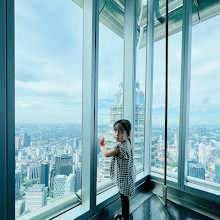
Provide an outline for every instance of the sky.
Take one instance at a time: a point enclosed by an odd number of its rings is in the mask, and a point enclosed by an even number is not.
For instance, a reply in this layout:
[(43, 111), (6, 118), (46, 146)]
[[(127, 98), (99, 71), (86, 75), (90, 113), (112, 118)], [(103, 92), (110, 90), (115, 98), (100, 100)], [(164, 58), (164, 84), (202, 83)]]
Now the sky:
[[(40, 0), (17, 0), (15, 7), (15, 51), (16, 123), (81, 123), (82, 119), (82, 58), (83, 36), (83, 10), (70, 0), (50, 0), (46, 1)], [(201, 124), (214, 124), (219, 125), (220, 121), (219, 111), (220, 107), (218, 95), (219, 94), (220, 44), (218, 40), (220, 36), (220, 31), (218, 27), (220, 22), (220, 16), (192, 27), (192, 61), (190, 108), (190, 123), (194, 125)], [(98, 118), (99, 124), (109, 124), (110, 115), (110, 108), (119, 84), (123, 78), (123, 61), (124, 45), (123, 40), (100, 23), (99, 55), (98, 112)], [(170, 37), (169, 42), (169, 123), (177, 125), (179, 120), (180, 79), (181, 69), (181, 32)], [(153, 112), (153, 125), (158, 126), (164, 123), (164, 86), (165, 64), (165, 41), (155, 42), (154, 57)], [(144, 93), (146, 48), (137, 49), (137, 82), (138, 80)]]

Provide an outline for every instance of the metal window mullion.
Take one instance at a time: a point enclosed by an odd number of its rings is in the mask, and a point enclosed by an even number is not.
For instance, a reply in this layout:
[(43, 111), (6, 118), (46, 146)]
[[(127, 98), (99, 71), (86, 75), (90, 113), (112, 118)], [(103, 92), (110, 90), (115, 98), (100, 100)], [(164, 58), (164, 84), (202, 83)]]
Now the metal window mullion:
[(7, 152), (6, 150), (7, 155), (6, 160), (7, 158), (7, 195), (8, 199), (7, 204), (7, 219), (15, 219), (15, 51), (14, 28), (14, 0), (8, 0), (6, 6), (6, 64), (6, 142)]
[(153, 88), (153, 67), (154, 47), (154, 15), (153, 11), (154, 7), (153, 0), (148, 0), (148, 8), (147, 13), (148, 13), (147, 17), (148, 17), (147, 30), (147, 34), (146, 55), (147, 53), (146, 60), (146, 73), (145, 100), (146, 105), (145, 110), (145, 155), (144, 166), (147, 172), (147, 174), (150, 174), (151, 162), (151, 143), (152, 123), (152, 118)]
[(94, 0), (84, 0), (83, 39), (83, 76), (82, 78), (83, 94), (82, 133), (83, 148), (82, 149), (82, 205), (90, 211), (90, 217), (94, 212), (96, 201), (96, 175), (97, 171), (96, 162), (97, 158), (96, 153), (95, 134), (96, 136), (97, 115), (96, 117), (97, 109), (97, 83), (98, 79), (97, 70), (97, 56), (98, 40), (97, 36), (98, 18), (98, 1)]
[(6, 178), (7, 180), (7, 173), (6, 175), (7, 170), (6, 149), (6, 0), (2, 0), (4, 1), (0, 1), (0, 171), (1, 175), (0, 182), (1, 191), (0, 196), (0, 219), (7, 219), (7, 183)]
[(124, 17), (125, 21), (124, 32), (124, 66), (123, 87), (123, 117), (131, 122), (133, 131), (131, 135), (131, 139), (134, 144), (134, 134), (135, 130), (134, 115), (135, 96), (136, 72), (136, 29), (136, 1), (131, 0), (127, 0), (126, 2), (125, 0), (125, 13)]
[(183, 0), (183, 14), (182, 37), (182, 49), (181, 72), (181, 82), (180, 105), (180, 109), (179, 132), (179, 140), (178, 173), (178, 188), (184, 191), (184, 181), (185, 183), (187, 173), (186, 172), (187, 159), (186, 154), (186, 149), (188, 137), (187, 138), (188, 133), (189, 117), (190, 94), (190, 85), (191, 63), (191, 46), (192, 24), (192, 0)]

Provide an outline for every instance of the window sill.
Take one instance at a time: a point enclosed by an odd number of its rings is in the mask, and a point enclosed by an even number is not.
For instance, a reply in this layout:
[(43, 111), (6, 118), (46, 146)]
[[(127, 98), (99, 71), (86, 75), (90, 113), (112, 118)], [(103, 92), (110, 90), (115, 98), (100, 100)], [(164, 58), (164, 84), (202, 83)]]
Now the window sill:
[[(151, 172), (150, 177), (152, 179), (159, 182), (163, 182), (164, 180), (164, 176), (163, 174), (159, 174), (154, 172)], [(178, 180), (179, 179), (171, 177), (167, 176), (167, 185), (172, 187), (177, 188), (177, 184)]]
[(111, 187), (110, 189), (106, 190), (103, 192), (97, 195), (97, 205), (99, 205), (113, 196), (117, 195), (118, 191), (117, 187), (115, 186)]
[(212, 189), (208, 187), (193, 183), (189, 182), (185, 182), (185, 192), (186, 192), (202, 197), (216, 202), (219, 203), (220, 191), (215, 189)]
[(75, 207), (80, 206), (80, 204), (78, 198), (75, 194), (72, 194), (60, 199), (55, 202), (50, 204), (43, 207), (38, 210), (32, 211), (32, 212), (18, 218), (16, 219), (21, 220), (29, 220), (33, 219), (36, 220), (45, 219), (49, 219), (54, 217), (66, 211)]

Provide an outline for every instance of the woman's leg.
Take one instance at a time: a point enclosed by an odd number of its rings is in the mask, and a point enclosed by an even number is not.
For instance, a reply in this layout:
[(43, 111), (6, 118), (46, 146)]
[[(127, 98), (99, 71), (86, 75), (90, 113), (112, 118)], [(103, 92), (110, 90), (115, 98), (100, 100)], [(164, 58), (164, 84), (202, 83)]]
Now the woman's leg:
[(129, 220), (129, 198), (126, 196), (122, 194), (120, 194), (122, 205), (122, 215), (124, 220)]

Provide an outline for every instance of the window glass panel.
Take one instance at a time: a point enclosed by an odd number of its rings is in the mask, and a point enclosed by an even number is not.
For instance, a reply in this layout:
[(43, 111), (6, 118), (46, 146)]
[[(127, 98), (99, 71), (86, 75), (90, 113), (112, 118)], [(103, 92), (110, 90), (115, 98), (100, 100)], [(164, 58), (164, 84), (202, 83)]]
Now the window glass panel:
[(26, 215), (41, 212), (41, 208), (47, 206), (52, 208), (54, 204), (62, 202), (68, 197), (73, 201), (73, 205), (79, 202), (78, 197), (81, 197), (81, 158), (82, 146), (81, 137), (82, 115), (82, 50), (83, 28), (83, 10), (72, 1), (68, 0), (61, 1), (54, 0), (44, 1), (40, 0), (36, 1), (18, 0), (15, 5), (15, 100), (16, 106), (15, 111), (16, 117), (15, 158), (16, 162), (15, 179), (15, 204), (16, 218)]
[(138, 1), (137, 8), (137, 37), (136, 60), (136, 78), (135, 101), (135, 108), (134, 112), (135, 116), (134, 123), (134, 161), (137, 173), (144, 170), (144, 134), (145, 114), (145, 87), (146, 81), (145, 83), (146, 60), (146, 33), (147, 27), (146, 29), (147, 19), (147, 13), (143, 13), (143, 11), (147, 12), (147, 1)]
[(168, 20), (169, 29), (168, 48), (168, 131), (168, 135), (167, 140), (168, 138), (167, 161), (167, 175), (173, 177), (177, 178), (178, 172), (178, 159), (179, 137), (179, 124), (180, 102), (180, 93), (181, 71), (181, 61), (182, 49), (181, 51), (182, 43), (182, 0), (179, 0), (175, 2), (178, 6), (175, 11), (171, 11), (173, 5), (169, 4), (169, 10), (170, 12)]
[(165, 44), (165, 17), (161, 11), (163, 8), (163, 0), (159, 0), (154, 2), (155, 15), (154, 28), (154, 51), (153, 82), (153, 94), (152, 117), (152, 134), (151, 157), (151, 171), (156, 172), (163, 173), (164, 163), (164, 135), (165, 129), (164, 131), (165, 115), (165, 49), (166, 51)]
[(109, 170), (111, 157), (106, 157), (102, 154), (99, 146), (99, 142), (102, 137), (105, 137), (106, 149), (112, 149), (116, 144), (116, 143), (113, 137), (113, 125), (115, 121), (122, 119), (123, 109), (123, 58), (124, 46), (123, 33), (124, 17), (115, 9), (121, 5), (118, 5), (113, 1), (106, 2), (101, 0), (99, 9), (100, 13), (99, 28), (99, 66), (98, 89), (98, 127), (97, 150), (97, 193), (99, 193), (114, 185), (110, 179), (110, 174)]
[[(187, 152), (187, 172), (189, 181), (195, 181), (199, 184), (203, 184), (210, 187), (220, 189), (220, 130), (220, 113), (219, 96), (220, 92), (219, 85), (220, 77), (219, 73), (220, 65), (219, 61), (220, 57), (220, 45), (219, 41), (220, 35), (220, 31), (218, 27), (220, 23), (220, 15), (214, 17), (205, 21), (204, 22), (203, 17), (200, 12), (201, 19), (201, 23), (197, 24), (192, 27), (192, 51), (191, 74), (190, 99), (189, 130)], [(198, 13), (193, 18), (198, 20)], [(194, 4), (193, 6), (193, 11), (197, 11)]]
[(169, 37), (168, 61), (169, 62), (168, 73), (168, 131), (168, 135), (167, 140), (168, 138), (167, 161), (167, 175), (173, 177), (177, 177), (178, 167), (178, 157), (179, 135), (179, 123), (180, 101), (180, 90), (181, 68), (181, 47), (182, 31), (170, 36)]
[[(177, 0), (175, 1), (169, 1), (168, 9), (169, 13), (168, 22), (169, 33), (168, 42), (168, 116), (168, 131), (167, 142), (168, 140), (167, 159), (167, 175), (173, 177), (177, 177), (178, 165), (178, 156), (179, 134), (179, 119), (180, 97), (180, 87), (181, 65), (181, 61), (182, 17), (182, 0)], [(165, 65), (166, 59), (166, 41), (165, 37), (166, 31), (165, 13), (166, 7), (165, 2), (161, 0), (162, 1), (154, 1), (155, 27), (154, 42), (154, 62), (153, 85), (153, 97), (152, 120), (152, 137), (151, 160), (152, 171), (162, 174), (164, 173), (164, 168), (165, 126), (165, 79), (166, 69)]]

